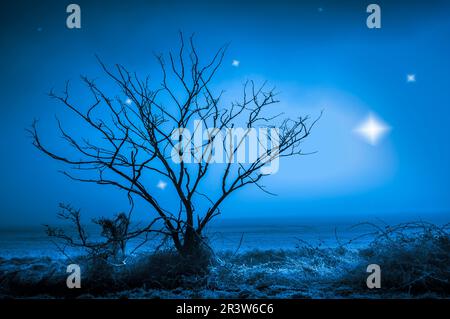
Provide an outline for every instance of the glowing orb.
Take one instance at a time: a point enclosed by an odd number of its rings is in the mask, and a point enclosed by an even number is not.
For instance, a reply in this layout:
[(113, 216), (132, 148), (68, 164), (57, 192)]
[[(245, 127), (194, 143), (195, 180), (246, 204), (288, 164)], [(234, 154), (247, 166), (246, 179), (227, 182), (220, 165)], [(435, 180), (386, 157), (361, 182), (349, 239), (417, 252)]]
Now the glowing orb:
[(167, 184), (168, 183), (164, 183), (166, 182), (160, 180), (157, 185), (157, 189), (158, 187), (159, 189), (164, 190), (166, 188)]
[(376, 145), (383, 136), (390, 131), (390, 127), (382, 121), (371, 114), (355, 129), (355, 132), (365, 139), (366, 141), (372, 145)]

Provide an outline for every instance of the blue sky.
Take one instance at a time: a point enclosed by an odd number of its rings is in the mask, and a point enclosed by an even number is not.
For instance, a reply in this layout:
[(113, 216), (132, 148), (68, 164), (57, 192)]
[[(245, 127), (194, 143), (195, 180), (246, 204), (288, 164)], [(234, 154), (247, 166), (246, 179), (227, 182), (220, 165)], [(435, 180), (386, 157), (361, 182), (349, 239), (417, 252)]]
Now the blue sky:
[[(59, 202), (68, 202), (83, 209), (89, 216), (108, 215), (127, 208), (126, 196), (115, 189), (72, 182), (57, 172), (62, 166), (35, 150), (25, 131), (34, 118), (39, 118), (41, 132), (51, 146), (65, 149), (59, 142), (54, 119), (56, 113), (69, 127), (84, 132), (62, 107), (45, 95), (51, 88), (62, 89), (66, 80), (70, 80), (81, 100), (84, 94), (79, 79), (80, 74), (101, 79), (102, 75), (95, 58), (96, 53), (108, 64), (120, 63), (141, 74), (150, 74), (159, 84), (159, 73), (152, 54), (178, 48), (178, 30), (188, 34), (195, 32), (198, 50), (206, 57), (223, 44), (230, 43), (229, 50), (214, 84), (215, 89), (224, 89), (231, 100), (245, 80), (269, 81), (280, 93), (280, 108), (290, 116), (325, 113), (305, 146), (304, 151), (318, 151), (314, 155), (281, 161), (279, 173), (264, 180), (264, 184), (278, 196), (273, 197), (252, 188), (233, 195), (223, 207), (223, 217), (297, 216), (307, 219), (312, 216), (357, 217), (374, 216), (429, 217), (450, 211), (450, 148), (448, 144), (450, 107), (450, 42), (450, 5), (444, 1), (377, 1), (382, 11), (382, 28), (375, 30), (366, 28), (366, 1), (216, 1), (212, 4), (200, 1), (78, 1), (82, 11), (82, 29), (70, 30), (65, 27), (67, 1), (19, 2), (4, 4), (1, 14), (0, 104), (1, 180), (0, 225), (47, 223), (53, 220)], [(391, 127), (390, 131), (375, 147), (362, 139), (353, 131), (371, 112)], [(156, 187), (158, 181), (149, 181), (149, 187), (162, 201), (170, 202), (173, 195), (169, 189), (162, 191)], [(144, 218), (150, 213), (143, 205), (136, 216)], [(407, 74), (415, 74), (416, 82), (407, 82)], [(233, 60), (241, 61), (238, 67), (232, 65)], [(214, 186), (213, 176), (208, 183)]]

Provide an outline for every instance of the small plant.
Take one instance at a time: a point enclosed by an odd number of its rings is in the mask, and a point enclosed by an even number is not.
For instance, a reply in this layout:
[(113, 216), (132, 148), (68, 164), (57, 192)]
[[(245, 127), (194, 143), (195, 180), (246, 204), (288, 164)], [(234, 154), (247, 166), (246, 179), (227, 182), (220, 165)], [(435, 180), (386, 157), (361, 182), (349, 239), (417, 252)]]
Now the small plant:
[(148, 233), (158, 230), (152, 230), (152, 226), (156, 223), (157, 219), (153, 220), (147, 227), (136, 230), (130, 230), (130, 215), (121, 212), (110, 219), (103, 217), (91, 220), (94, 224), (99, 225), (101, 229), (100, 236), (103, 240), (95, 241), (91, 241), (85, 228), (81, 221), (81, 215), (80, 210), (76, 209), (69, 205), (64, 204), (60, 204), (61, 211), (57, 214), (60, 219), (70, 222), (73, 226), (73, 230), (69, 232), (61, 228), (53, 227), (45, 225), (47, 235), (53, 239), (56, 239), (55, 244), (64, 255), (70, 258), (67, 254), (66, 250), (68, 247), (83, 250), (87, 255), (88, 259), (102, 260), (106, 262), (117, 264), (121, 264), (125, 263), (126, 257), (126, 248), (128, 240), (144, 235), (144, 242), (147, 241)]

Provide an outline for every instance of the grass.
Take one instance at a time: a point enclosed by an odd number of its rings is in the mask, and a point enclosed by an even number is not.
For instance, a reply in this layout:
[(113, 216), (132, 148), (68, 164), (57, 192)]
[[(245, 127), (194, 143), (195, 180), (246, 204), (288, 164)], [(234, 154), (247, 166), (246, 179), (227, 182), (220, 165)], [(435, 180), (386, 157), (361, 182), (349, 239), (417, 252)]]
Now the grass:
[[(350, 243), (342, 244), (335, 248), (316, 246), (303, 242), (296, 248), (289, 250), (256, 250), (239, 253), (221, 252), (214, 255), (207, 253), (199, 255), (196, 259), (185, 260), (171, 249), (136, 256), (124, 265), (118, 266), (101, 260), (93, 261), (84, 257), (76, 259), (82, 270), (82, 289), (70, 290), (65, 287), (65, 264), (48, 258), (0, 259), (0, 295), (6, 296), (75, 297), (148, 298), (359, 298), (450, 297), (450, 238), (448, 225), (440, 226), (422, 222), (413, 222), (393, 226), (368, 224), (372, 230), (365, 235), (373, 239), (365, 248), (353, 249)], [(368, 289), (366, 285), (366, 269), (368, 264), (379, 264), (382, 270), (381, 289)]]
[(359, 271), (366, 265), (374, 263), (380, 265), (382, 270), (382, 289), (392, 292), (400, 292), (413, 296), (432, 293), (437, 295), (450, 296), (450, 242), (449, 225), (439, 226), (424, 222), (412, 222), (391, 226), (387, 225), (383, 227), (372, 224), (374, 239), (369, 246), (359, 252), (361, 260), (356, 272), (345, 277), (355, 289), (359, 287), (358, 283)]

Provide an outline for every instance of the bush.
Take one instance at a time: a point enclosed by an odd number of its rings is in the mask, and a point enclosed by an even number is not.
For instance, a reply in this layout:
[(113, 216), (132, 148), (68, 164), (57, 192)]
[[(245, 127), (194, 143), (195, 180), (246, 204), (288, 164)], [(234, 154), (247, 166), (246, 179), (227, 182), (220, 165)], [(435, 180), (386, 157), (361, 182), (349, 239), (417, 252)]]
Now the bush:
[(444, 295), (450, 295), (450, 237), (448, 225), (440, 226), (424, 222), (413, 222), (390, 226), (381, 227), (373, 224), (375, 237), (368, 248), (360, 250), (361, 263), (355, 268), (353, 272), (344, 276), (345, 281), (352, 283), (356, 286), (367, 289), (361, 276), (367, 277), (366, 268), (368, 264), (379, 264), (382, 270), (381, 283), (383, 291), (402, 292), (413, 295), (432, 293)]

